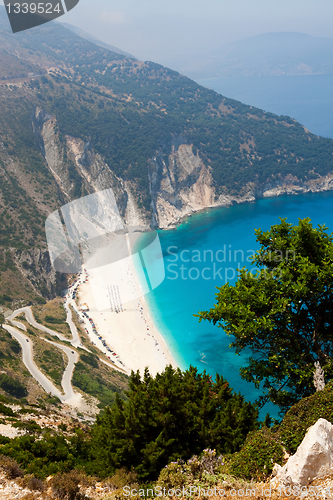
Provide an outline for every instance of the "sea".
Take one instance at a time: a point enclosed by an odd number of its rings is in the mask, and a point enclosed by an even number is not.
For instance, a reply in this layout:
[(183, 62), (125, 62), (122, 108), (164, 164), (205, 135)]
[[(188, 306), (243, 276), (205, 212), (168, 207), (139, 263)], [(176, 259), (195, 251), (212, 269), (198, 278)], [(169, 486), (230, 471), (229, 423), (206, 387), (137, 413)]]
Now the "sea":
[[(235, 392), (243, 394), (246, 400), (254, 402), (262, 392), (240, 377), (239, 369), (246, 364), (250, 351), (237, 355), (230, 345), (232, 338), (227, 336), (223, 329), (206, 321), (199, 322), (197, 312), (209, 310), (216, 302), (217, 288), (227, 282), (233, 284), (237, 278), (237, 269), (244, 267), (251, 268), (250, 258), (259, 247), (255, 235), (255, 229), (268, 230), (271, 225), (279, 223), (281, 218), (286, 218), (289, 223), (297, 224), (299, 219), (310, 218), (314, 226), (327, 225), (329, 234), (333, 229), (333, 192), (319, 193), (261, 199), (255, 202), (225, 208), (211, 209), (196, 214), (188, 218), (175, 229), (158, 231), (163, 257), (165, 276), (163, 282), (145, 296), (154, 323), (163, 336), (170, 350), (181, 369), (186, 369), (191, 365), (214, 376), (218, 373), (226, 379)], [(288, 77), (289, 87), (282, 77), (260, 79), (246, 78), (243, 85), (236, 79), (224, 79), (209, 85), (224, 95), (269, 111), (294, 117), (304, 116), (302, 124), (312, 132), (333, 138), (333, 75), (315, 79), (306, 77)], [(260, 411), (261, 419), (269, 412), (272, 417), (278, 418), (278, 408), (268, 402)], [(305, 120), (306, 112), (302, 109), (306, 105), (313, 110), (309, 120)], [(141, 277), (145, 274), (145, 269), (136, 269)], [(301, 78), (304, 78), (304, 87), (300, 93)], [(316, 106), (308, 98), (316, 96)], [(144, 237), (141, 242), (141, 249), (145, 244)], [(271, 94), (268, 90), (271, 81)], [(317, 92), (314, 84), (317, 80)]]

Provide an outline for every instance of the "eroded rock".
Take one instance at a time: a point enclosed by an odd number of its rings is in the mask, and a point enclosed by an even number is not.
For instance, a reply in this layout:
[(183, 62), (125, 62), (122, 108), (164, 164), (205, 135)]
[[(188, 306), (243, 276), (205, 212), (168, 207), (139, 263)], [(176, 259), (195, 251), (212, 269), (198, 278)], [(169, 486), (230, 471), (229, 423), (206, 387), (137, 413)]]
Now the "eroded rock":
[(285, 486), (297, 486), (299, 487), (306, 486), (315, 478), (326, 474), (333, 465), (333, 425), (325, 419), (320, 418), (313, 426), (308, 429), (307, 433), (302, 442), (299, 446), (295, 454), (289, 458), (286, 464), (282, 467), (274, 467), (275, 478), (272, 481), (273, 485), (281, 484)]

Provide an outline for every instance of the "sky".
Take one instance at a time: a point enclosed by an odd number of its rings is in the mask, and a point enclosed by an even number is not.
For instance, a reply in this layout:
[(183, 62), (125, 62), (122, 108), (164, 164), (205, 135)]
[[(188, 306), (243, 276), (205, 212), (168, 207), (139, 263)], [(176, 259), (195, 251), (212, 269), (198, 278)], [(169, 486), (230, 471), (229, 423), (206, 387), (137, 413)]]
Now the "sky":
[(175, 69), (189, 58), (210, 53), (226, 43), (248, 37), (269, 32), (287, 31), (304, 33), (314, 36), (333, 37), (333, 0), (80, 0), (79, 4), (61, 20), (77, 26), (104, 41), (130, 53), (141, 60), (151, 60)]
[(314, 36), (333, 38), (333, 0), (81, 0), (78, 5), (59, 20), (75, 25), (103, 41), (128, 52), (141, 60), (151, 60), (178, 70), (189, 60), (208, 55), (226, 43), (269, 32), (299, 32)]

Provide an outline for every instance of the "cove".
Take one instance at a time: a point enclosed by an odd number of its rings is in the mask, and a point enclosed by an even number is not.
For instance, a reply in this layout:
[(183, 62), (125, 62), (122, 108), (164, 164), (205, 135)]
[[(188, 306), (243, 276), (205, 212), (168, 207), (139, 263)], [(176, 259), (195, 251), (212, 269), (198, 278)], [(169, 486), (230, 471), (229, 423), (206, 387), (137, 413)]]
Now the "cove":
[[(228, 346), (233, 339), (225, 334), (222, 329), (207, 322), (199, 322), (193, 315), (202, 310), (207, 310), (214, 305), (216, 289), (227, 281), (234, 283), (237, 277), (236, 269), (244, 266), (250, 267), (249, 258), (259, 247), (255, 239), (254, 229), (268, 230), (272, 224), (279, 223), (280, 218), (286, 218), (289, 223), (297, 224), (299, 218), (310, 218), (314, 226), (325, 224), (329, 228), (329, 232), (333, 232), (333, 191), (262, 199), (255, 202), (223, 208), (211, 209), (196, 214), (182, 222), (176, 229), (158, 231), (163, 251), (166, 276), (162, 284), (145, 297), (149, 307), (151, 316), (181, 369), (187, 369), (191, 363), (201, 371), (205, 370), (214, 377), (217, 372), (227, 380), (234, 391), (242, 393), (247, 400), (254, 401), (261, 392), (240, 378), (239, 369), (247, 359), (248, 353), (238, 355)], [(277, 417), (278, 409), (270, 404), (265, 406), (261, 412), (261, 418), (269, 411), (272, 416)]]

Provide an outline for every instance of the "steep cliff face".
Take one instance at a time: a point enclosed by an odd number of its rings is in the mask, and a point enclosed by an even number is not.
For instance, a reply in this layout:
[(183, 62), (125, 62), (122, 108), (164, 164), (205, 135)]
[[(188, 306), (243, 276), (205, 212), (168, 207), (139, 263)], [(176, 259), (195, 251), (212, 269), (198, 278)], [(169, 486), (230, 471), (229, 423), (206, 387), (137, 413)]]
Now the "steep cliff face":
[(217, 194), (209, 166), (205, 164), (198, 154), (194, 154), (192, 145), (183, 143), (183, 139), (178, 137), (178, 141), (174, 139), (172, 143), (162, 148), (156, 156), (149, 161), (149, 169), (150, 187), (152, 199), (153, 226), (160, 228), (170, 228), (175, 226), (179, 220), (195, 212), (212, 207), (227, 207), (235, 204), (251, 202), (261, 198), (304, 193), (325, 191), (333, 189), (333, 174), (306, 181), (301, 181), (296, 177), (289, 175), (284, 177), (280, 176), (266, 184), (259, 186), (254, 182), (248, 184), (243, 193), (234, 195), (228, 194)]
[(194, 154), (191, 145), (187, 144), (178, 144), (174, 140), (169, 151), (162, 150), (150, 161), (149, 166), (150, 188), (152, 197), (153, 223), (156, 227), (165, 228), (172, 226), (183, 217), (200, 210), (209, 207), (218, 206), (218, 201), (216, 195), (212, 177), (209, 169), (203, 162), (199, 156)]
[(45, 298), (51, 299), (61, 292), (62, 286), (60, 282), (60, 276), (57, 277), (57, 275), (51, 264), (48, 251), (35, 248), (28, 251), (20, 252), (15, 252), (13, 257), (16, 265), (23, 277), (27, 280), (34, 291), (38, 296), (41, 292)]
[(127, 225), (132, 226), (152, 227), (164, 229), (173, 227), (183, 218), (206, 208), (228, 206), (240, 203), (251, 202), (263, 197), (267, 197), (329, 190), (333, 190), (333, 174), (313, 180), (301, 181), (290, 175), (284, 177), (280, 176), (261, 186), (254, 182), (247, 185), (242, 194), (217, 194), (210, 168), (200, 157), (198, 153), (194, 153), (192, 144), (186, 144), (186, 138), (178, 135), (163, 143), (156, 155), (148, 161), (148, 170), (151, 199), (151, 214), (147, 214), (138, 204), (135, 195), (135, 186), (129, 181), (116, 176), (112, 169), (94, 149), (93, 144), (84, 142), (81, 138), (66, 137), (65, 142), (61, 142), (57, 130), (56, 117), (49, 116), (41, 109), (37, 107), (33, 125), (48, 166), (59, 188), (61, 200), (66, 203), (85, 195), (111, 188), (114, 192), (120, 214)]
[(33, 121), (33, 127), (48, 167), (58, 185), (61, 202), (64, 204), (86, 195), (112, 188), (120, 214), (127, 225), (132, 226), (150, 226), (150, 221), (144, 211), (139, 209), (133, 194), (133, 187), (130, 182), (117, 177), (101, 156), (94, 151), (93, 145), (89, 142), (85, 143), (82, 139), (66, 136), (65, 141), (61, 141), (57, 129), (57, 122), (55, 117), (48, 115), (41, 109), (37, 107)]

